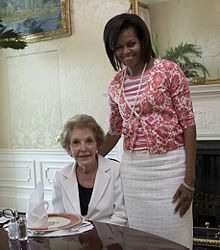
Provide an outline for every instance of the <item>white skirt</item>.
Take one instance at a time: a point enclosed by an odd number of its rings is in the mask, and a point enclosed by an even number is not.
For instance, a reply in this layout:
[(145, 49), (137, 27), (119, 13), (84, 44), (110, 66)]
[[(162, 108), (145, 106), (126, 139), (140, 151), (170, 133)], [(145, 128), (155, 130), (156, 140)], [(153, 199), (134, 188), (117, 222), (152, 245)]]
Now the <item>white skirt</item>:
[(181, 219), (179, 213), (174, 214), (174, 210), (177, 203), (178, 202), (172, 203), (173, 196), (183, 181), (185, 174), (185, 151), (183, 147), (169, 152), (165, 154), (155, 155), (150, 154), (147, 152), (134, 152), (130, 154), (124, 151), (121, 166), (121, 175), (123, 187), (126, 210), (127, 211), (129, 227), (157, 235), (173, 241), (192, 249), (193, 234), (192, 211), (192, 204), (190, 208)]

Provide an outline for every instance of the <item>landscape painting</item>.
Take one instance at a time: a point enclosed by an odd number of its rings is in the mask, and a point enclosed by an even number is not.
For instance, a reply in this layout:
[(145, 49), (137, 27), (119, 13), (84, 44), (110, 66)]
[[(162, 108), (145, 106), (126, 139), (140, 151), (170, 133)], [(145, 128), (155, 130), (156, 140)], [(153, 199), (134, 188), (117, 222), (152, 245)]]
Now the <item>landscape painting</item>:
[(41, 40), (45, 40), (59, 37), (66, 36), (71, 34), (70, 21), (70, 11), (69, 0), (5, 0), (0, 0), (0, 18), (7, 29), (12, 29), (23, 34), (27, 40), (31, 42)]

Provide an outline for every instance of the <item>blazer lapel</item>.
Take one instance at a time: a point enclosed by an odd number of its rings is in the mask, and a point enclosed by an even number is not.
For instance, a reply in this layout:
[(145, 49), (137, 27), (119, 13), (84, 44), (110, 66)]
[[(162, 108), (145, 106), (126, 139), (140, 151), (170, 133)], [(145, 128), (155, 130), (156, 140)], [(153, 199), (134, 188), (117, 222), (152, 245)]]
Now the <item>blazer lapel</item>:
[(78, 184), (75, 169), (75, 164), (74, 166), (63, 174), (64, 178), (63, 183), (63, 188), (72, 207), (76, 214), (81, 214), (79, 198)]
[(98, 168), (95, 181), (94, 187), (89, 205), (88, 209), (88, 213), (87, 216), (89, 216), (92, 212), (95, 207), (102, 197), (108, 185), (111, 178), (111, 176), (107, 173), (110, 167), (106, 166), (103, 164), (103, 160), (105, 160), (105, 158), (99, 156), (98, 161)]

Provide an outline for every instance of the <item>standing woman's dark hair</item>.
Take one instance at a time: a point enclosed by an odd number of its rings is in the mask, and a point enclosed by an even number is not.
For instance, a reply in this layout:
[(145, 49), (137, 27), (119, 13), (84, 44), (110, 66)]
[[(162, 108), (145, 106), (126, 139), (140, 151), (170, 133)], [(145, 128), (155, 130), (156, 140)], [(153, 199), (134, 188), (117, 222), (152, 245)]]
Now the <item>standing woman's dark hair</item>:
[(141, 44), (143, 60), (148, 63), (150, 61), (151, 57), (155, 58), (155, 55), (153, 50), (152, 47), (150, 35), (148, 28), (144, 21), (138, 16), (134, 14), (123, 13), (116, 16), (110, 19), (107, 23), (104, 30), (104, 40), (106, 52), (111, 63), (116, 72), (123, 68), (123, 64), (115, 57), (115, 46), (117, 38), (121, 31), (133, 28), (134, 32), (136, 32), (138, 38)]

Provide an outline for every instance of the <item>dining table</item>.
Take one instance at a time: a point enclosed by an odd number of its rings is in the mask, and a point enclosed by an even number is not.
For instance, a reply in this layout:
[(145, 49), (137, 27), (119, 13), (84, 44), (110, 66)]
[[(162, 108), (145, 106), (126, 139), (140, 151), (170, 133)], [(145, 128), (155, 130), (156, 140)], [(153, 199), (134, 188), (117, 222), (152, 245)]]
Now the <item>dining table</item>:
[(86, 232), (80, 234), (64, 236), (54, 237), (28, 237), (28, 240), (24, 241), (14, 240), (10, 240), (6, 231), (1, 227), (0, 230), (0, 249), (3, 250), (48, 250), (46, 249), (53, 250), (110, 250), (186, 250), (189, 249), (179, 244), (161, 237), (160, 235), (155, 235), (141, 231), (126, 227), (105, 223), (100, 222), (92, 221), (94, 227), (90, 230)]

